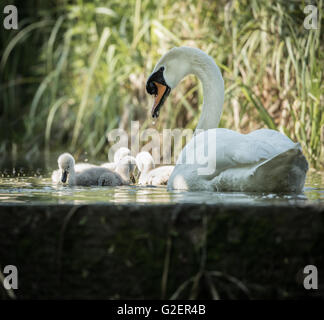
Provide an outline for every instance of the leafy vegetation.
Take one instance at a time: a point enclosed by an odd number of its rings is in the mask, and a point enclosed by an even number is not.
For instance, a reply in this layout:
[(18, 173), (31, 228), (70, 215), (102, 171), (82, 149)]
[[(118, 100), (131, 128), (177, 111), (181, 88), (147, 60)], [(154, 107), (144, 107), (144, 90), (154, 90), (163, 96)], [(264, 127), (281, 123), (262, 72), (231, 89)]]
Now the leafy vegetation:
[[(161, 55), (174, 46), (186, 45), (200, 48), (212, 56), (221, 68), (225, 79), (226, 97), (221, 125), (244, 133), (263, 127), (273, 128), (285, 133), (291, 138), (300, 142), (307, 157), (313, 167), (319, 168), (324, 165), (324, 111), (323, 86), (324, 46), (320, 28), (323, 17), (323, 0), (315, 2), (318, 9), (318, 29), (309, 31), (303, 27), (305, 1), (298, 1), (176, 0), (105, 0), (83, 1), (52, 0), (48, 2), (33, 0), (29, 1), (14, 1), (19, 11), (19, 31), (1, 29), (0, 33), (2, 45), (0, 67), (1, 71), (0, 98), (0, 151), (9, 153), (15, 150), (33, 155), (44, 150), (68, 149), (79, 155), (84, 151), (93, 156), (106, 158), (109, 146), (106, 135), (109, 130), (117, 127), (129, 130), (131, 120), (139, 120), (143, 129), (153, 125), (149, 113), (152, 100), (145, 92), (145, 80)], [(155, 127), (160, 130), (164, 128), (194, 128), (200, 115), (199, 107), (202, 102), (202, 88), (195, 77), (190, 76), (171, 94)]]

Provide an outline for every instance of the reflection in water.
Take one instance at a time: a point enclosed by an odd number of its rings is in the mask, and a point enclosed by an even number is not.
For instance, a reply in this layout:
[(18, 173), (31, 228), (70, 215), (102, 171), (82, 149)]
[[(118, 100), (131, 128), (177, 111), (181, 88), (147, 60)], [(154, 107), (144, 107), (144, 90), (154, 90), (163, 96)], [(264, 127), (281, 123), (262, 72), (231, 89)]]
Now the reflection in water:
[(14, 204), (32, 203), (45, 204), (76, 204), (99, 203), (139, 203), (143, 204), (148, 203), (200, 203), (213, 204), (217, 203), (252, 204), (291, 204), (324, 203), (324, 174), (316, 173), (309, 173), (303, 194), (297, 195), (262, 194), (233, 192), (221, 193), (204, 191), (200, 192), (167, 191), (165, 187), (142, 186), (102, 187), (69, 187), (52, 185), (51, 180), (38, 177), (20, 177), (10, 178), (6, 177), (0, 178), (0, 203)]

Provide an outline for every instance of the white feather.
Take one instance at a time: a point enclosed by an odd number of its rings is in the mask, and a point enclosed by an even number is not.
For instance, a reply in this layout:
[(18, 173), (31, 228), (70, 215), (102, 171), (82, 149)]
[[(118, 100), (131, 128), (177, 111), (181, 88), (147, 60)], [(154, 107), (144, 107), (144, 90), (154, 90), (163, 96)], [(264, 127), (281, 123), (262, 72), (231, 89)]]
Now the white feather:
[(196, 133), (192, 139), (181, 152), (175, 167), (168, 182), (168, 189), (201, 190), (275, 192), (301, 192), (304, 185), (308, 164), (298, 143), (293, 142), (289, 138), (277, 131), (265, 129), (256, 130), (248, 134), (243, 134), (227, 129), (217, 128), (221, 117), (224, 97), (224, 82), (220, 71), (213, 59), (199, 49), (184, 47), (172, 49), (160, 59), (154, 70), (158, 71), (162, 65), (164, 69), (163, 76), (169, 87), (174, 88), (187, 74), (194, 74), (201, 80), (204, 94), (202, 112), (196, 129)]

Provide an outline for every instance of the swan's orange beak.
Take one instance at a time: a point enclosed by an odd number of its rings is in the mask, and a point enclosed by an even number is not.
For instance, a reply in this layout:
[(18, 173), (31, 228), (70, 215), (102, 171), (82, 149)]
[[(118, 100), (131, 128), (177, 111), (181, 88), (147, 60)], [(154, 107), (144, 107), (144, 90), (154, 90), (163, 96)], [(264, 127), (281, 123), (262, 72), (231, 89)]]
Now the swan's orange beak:
[(159, 110), (161, 106), (162, 106), (169, 94), (171, 90), (171, 89), (165, 81), (163, 72), (165, 67), (161, 67), (160, 69), (152, 74), (147, 81), (146, 85), (146, 89), (147, 91), (150, 95), (154, 95), (155, 97), (151, 113), (153, 118), (157, 118), (159, 115)]
[[(157, 82), (153, 82), (155, 85), (157, 89), (157, 94), (156, 92), (155, 97), (151, 113), (152, 113), (152, 117), (156, 112), (158, 106), (159, 106), (162, 99), (167, 89), (167, 86), (164, 85)], [(158, 117), (158, 114), (157, 115)]]

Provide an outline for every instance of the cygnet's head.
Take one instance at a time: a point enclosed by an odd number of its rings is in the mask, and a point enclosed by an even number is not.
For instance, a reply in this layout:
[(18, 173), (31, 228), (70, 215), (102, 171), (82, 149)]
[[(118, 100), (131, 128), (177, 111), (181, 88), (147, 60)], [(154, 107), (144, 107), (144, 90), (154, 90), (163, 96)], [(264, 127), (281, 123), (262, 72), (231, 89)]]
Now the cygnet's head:
[(155, 165), (154, 160), (150, 153), (145, 151), (137, 154), (136, 159), (136, 163), (139, 171), (142, 172), (147, 172), (153, 169), (154, 169)]
[(120, 148), (115, 152), (114, 157), (114, 163), (116, 163), (116, 164), (125, 157), (131, 155), (131, 153), (130, 149), (129, 149), (125, 147), (122, 147)]
[(121, 175), (122, 178), (127, 182), (131, 181), (133, 182), (135, 181), (134, 177), (134, 173), (136, 168), (136, 160), (134, 157), (130, 156), (125, 156), (117, 163), (116, 168), (116, 172)]
[(61, 172), (62, 173), (61, 180), (62, 183), (66, 183), (68, 175), (72, 170), (74, 170), (75, 161), (72, 155), (68, 153), (64, 153), (60, 155), (58, 159), (58, 165)]

